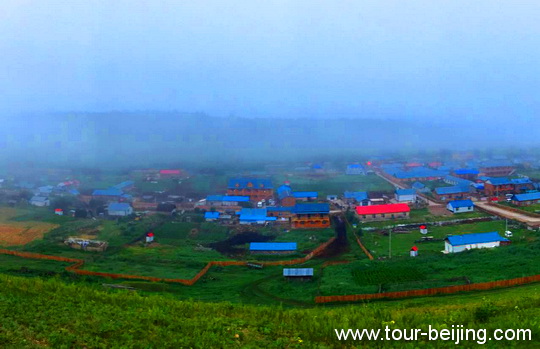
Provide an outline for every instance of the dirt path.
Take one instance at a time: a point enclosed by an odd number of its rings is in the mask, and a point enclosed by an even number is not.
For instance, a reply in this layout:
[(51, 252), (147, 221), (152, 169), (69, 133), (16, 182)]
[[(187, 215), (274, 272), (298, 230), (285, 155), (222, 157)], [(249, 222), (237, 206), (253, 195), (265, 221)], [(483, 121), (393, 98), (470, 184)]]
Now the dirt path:
[(487, 203), (478, 201), (474, 204), (484, 210), (501, 217), (516, 220), (529, 225), (534, 226), (540, 226), (540, 218), (537, 218), (518, 213), (510, 210), (507, 210), (502, 207), (496, 207)]

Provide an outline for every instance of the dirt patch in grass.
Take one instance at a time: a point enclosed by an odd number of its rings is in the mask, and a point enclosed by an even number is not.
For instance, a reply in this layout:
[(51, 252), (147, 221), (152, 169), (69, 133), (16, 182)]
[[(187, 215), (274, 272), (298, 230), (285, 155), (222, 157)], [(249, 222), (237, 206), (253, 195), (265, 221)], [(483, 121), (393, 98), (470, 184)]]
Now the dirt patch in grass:
[(44, 234), (59, 226), (55, 224), (39, 222), (23, 222), (25, 223), (0, 224), (0, 246), (5, 246), (24, 245), (36, 239), (42, 238)]

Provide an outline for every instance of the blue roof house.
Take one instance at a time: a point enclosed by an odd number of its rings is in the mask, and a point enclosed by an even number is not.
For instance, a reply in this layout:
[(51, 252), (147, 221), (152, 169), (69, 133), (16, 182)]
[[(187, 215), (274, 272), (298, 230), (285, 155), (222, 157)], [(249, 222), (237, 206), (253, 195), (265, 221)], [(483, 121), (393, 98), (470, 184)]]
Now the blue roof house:
[(298, 192), (293, 192), (293, 196), (298, 200), (306, 201), (311, 200), (316, 200), (318, 197), (318, 192), (310, 191), (296, 191)]
[(348, 166), (347, 164), (346, 173), (348, 175), (366, 175), (366, 172), (364, 168), (361, 164), (349, 164)]
[(415, 202), (416, 200), (416, 190), (414, 189), (397, 189), (395, 193), (395, 197), (398, 202)]
[(511, 199), (513, 204), (520, 206), (525, 206), (540, 203), (540, 192), (533, 192), (531, 193), (517, 194), (513, 195)]
[(474, 204), (472, 200), (466, 199), (468, 200), (458, 200), (450, 201), (447, 205), (447, 209), (452, 212), (455, 213), (470, 212), (474, 211)]
[(267, 208), (259, 208), (255, 209), (247, 208), (243, 208), (238, 214), (239, 216), (240, 224), (265, 224), (268, 222), (275, 221), (278, 219), (275, 217), (267, 217)]
[(501, 243), (506, 244), (510, 242), (508, 239), (502, 237), (496, 232), (488, 232), (486, 233), (479, 233), (458, 235), (452, 236), (448, 236), (445, 240), (445, 253), (456, 253), (468, 250), (482, 248), (492, 248), (497, 247), (501, 245)]
[(109, 217), (110, 216), (127, 216), (133, 213), (133, 208), (127, 203), (122, 203), (114, 202), (116, 203), (111, 203), (109, 204), (107, 209)]
[(206, 221), (216, 221), (218, 218), (219, 220), (220, 212), (205, 212), (204, 217)]

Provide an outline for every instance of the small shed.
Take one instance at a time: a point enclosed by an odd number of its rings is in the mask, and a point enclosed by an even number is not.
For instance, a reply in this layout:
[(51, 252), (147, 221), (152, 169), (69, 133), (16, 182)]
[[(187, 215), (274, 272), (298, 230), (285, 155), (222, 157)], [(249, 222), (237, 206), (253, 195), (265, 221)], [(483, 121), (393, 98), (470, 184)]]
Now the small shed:
[(297, 251), (297, 242), (251, 242), (249, 248), (250, 252), (253, 254), (291, 254)]
[(447, 205), (447, 209), (452, 212), (455, 213), (470, 212), (474, 211), (474, 203), (469, 199), (467, 200), (458, 200), (450, 201)]
[(410, 256), (413, 257), (414, 257), (418, 256), (418, 248), (415, 246), (413, 246), (410, 251)]
[(289, 281), (293, 280), (298, 281), (308, 281), (312, 280), (314, 273), (314, 269), (312, 268), (284, 268), (283, 271), (283, 276)]

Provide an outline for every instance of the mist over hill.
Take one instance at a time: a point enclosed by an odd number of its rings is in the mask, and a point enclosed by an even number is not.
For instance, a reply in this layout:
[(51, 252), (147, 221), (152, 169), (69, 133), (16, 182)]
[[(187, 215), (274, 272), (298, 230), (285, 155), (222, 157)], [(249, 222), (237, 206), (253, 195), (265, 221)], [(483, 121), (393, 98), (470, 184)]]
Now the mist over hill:
[(40, 115), (36, 114), (4, 119), (0, 134), (1, 162), (26, 161), (33, 163), (62, 166), (104, 166), (108, 167), (135, 166), (150, 166), (158, 164), (197, 164), (214, 165), (247, 162), (273, 162), (318, 160), (336, 157), (350, 159), (387, 152), (402, 153), (444, 149), (453, 150), (534, 146), (538, 144), (534, 130), (536, 126), (511, 123), (504, 125), (468, 121), (450, 122), (430, 122), (395, 120), (361, 119), (319, 119), (298, 118), (292, 119), (225, 117), (214, 117), (199, 113), (129, 112), (110, 112), (106, 113), (69, 113)]

